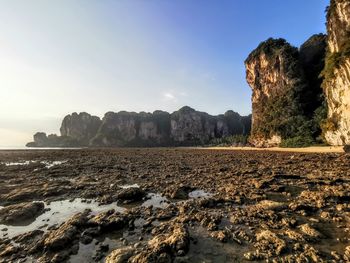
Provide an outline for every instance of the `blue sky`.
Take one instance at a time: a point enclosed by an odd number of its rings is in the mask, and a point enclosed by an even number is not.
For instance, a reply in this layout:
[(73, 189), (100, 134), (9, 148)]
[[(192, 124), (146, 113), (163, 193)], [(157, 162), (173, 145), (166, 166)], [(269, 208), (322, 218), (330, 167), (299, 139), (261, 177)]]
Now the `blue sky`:
[(250, 98), (251, 92), (245, 81), (245, 71), (243, 62), (249, 53), (262, 41), (270, 37), (283, 37), (297, 47), (313, 34), (325, 31), (325, 9), (329, 0), (139, 0), (62, 0), (58, 1), (34, 0), (0, 0), (0, 88), (2, 101), (0, 105), (0, 146), (20, 145), (29, 140), (35, 131), (58, 132), (62, 117), (74, 111), (85, 111), (102, 117), (105, 112), (122, 110), (137, 111), (153, 111), (157, 109), (173, 111), (184, 105), (214, 114), (222, 113), (231, 109), (243, 114), (249, 114), (251, 110)]

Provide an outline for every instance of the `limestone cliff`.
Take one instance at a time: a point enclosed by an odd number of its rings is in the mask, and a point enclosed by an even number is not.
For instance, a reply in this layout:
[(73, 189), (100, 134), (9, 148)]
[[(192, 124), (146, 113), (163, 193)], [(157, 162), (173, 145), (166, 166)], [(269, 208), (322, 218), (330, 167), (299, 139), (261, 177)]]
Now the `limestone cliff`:
[(299, 49), (290, 45), (285, 39), (269, 39), (258, 46), (248, 57), (245, 62), (247, 82), (252, 89), (252, 129), (250, 141), (254, 145), (258, 147), (264, 147), (277, 146), (286, 141), (291, 139), (298, 140), (301, 144), (315, 140), (321, 133), (319, 121), (316, 123), (315, 119), (316, 114), (318, 120), (324, 99), (322, 95), (321, 82), (319, 75), (323, 67), (326, 43), (324, 35), (320, 34), (312, 37), (303, 44)]
[(91, 140), (90, 145), (93, 146), (112, 146), (116, 147), (133, 146), (154, 146), (167, 145), (169, 140), (170, 126), (170, 114), (166, 112), (156, 111), (152, 114), (143, 112), (139, 113), (121, 111), (117, 113), (111, 112), (106, 113), (102, 121), (102, 123), (95, 137)]
[(62, 136), (70, 137), (76, 140), (81, 144), (88, 144), (91, 139), (95, 136), (101, 124), (101, 121), (99, 117), (91, 115), (85, 112), (82, 112), (78, 114), (75, 112), (70, 115), (65, 116), (62, 122), (60, 130)]
[(298, 104), (293, 101), (294, 95), (304, 88), (306, 84), (299, 58), (298, 50), (292, 46), (283, 39), (270, 39), (261, 43), (248, 57), (245, 62), (247, 82), (252, 89), (252, 126), (251, 143), (258, 147), (273, 146), (278, 145), (281, 141), (283, 136), (289, 136), (281, 133), (287, 133), (293, 116), (297, 116), (301, 114), (301, 110)]
[(211, 138), (215, 138), (216, 121), (213, 117), (206, 113), (196, 111), (189, 107), (182, 107), (179, 111), (175, 112), (171, 115), (171, 132), (170, 137), (176, 142), (183, 144), (187, 142), (193, 142), (197, 144), (208, 142)]
[(46, 135), (46, 133), (42, 132), (37, 132), (33, 137), (34, 141), (26, 144), (27, 147), (76, 147), (81, 146), (81, 143), (79, 142), (75, 139), (71, 137), (65, 136), (58, 136), (55, 134)]
[(331, 0), (331, 3), (328, 9), (327, 16), (328, 46), (325, 68), (323, 72), (325, 79), (323, 85), (328, 105), (328, 117), (327, 122), (324, 126), (324, 131), (327, 142), (332, 145), (337, 145), (350, 144), (350, 1), (346, 0)]
[(34, 137), (34, 142), (27, 145), (29, 146), (45, 147), (48, 146), (57, 146), (61, 147), (68, 146), (116, 147), (133, 147), (176, 146), (201, 145), (210, 142), (212, 139), (226, 137), (232, 135), (248, 135), (250, 131), (251, 116), (246, 116), (242, 117), (237, 113), (230, 111), (218, 116), (213, 116), (206, 113), (197, 111), (189, 107), (184, 107), (170, 114), (162, 111), (156, 111), (152, 113), (147, 113), (143, 112), (139, 113), (122, 111), (117, 113), (113, 112), (106, 113), (102, 120), (86, 113), (74, 113), (65, 117), (62, 123), (61, 130), (61, 136), (51, 135), (47, 136), (43, 133), (37, 133)]
[(250, 127), (250, 119), (243, 119), (239, 114), (235, 113), (216, 116), (212, 116), (206, 113), (197, 111), (187, 106), (171, 114), (161, 111), (156, 111), (152, 114), (143, 112), (139, 113), (121, 112), (116, 113), (110, 112), (105, 115), (97, 134), (90, 143), (91, 146), (113, 146), (117, 147), (134, 146), (174, 146), (199, 145), (207, 143), (214, 138), (219, 138), (236, 134), (248, 134)]

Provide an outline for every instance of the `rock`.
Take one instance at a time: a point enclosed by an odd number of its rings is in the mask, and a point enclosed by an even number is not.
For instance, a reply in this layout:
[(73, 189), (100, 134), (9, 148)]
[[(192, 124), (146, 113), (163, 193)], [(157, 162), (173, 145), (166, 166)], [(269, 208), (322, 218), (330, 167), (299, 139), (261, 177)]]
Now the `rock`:
[(350, 246), (348, 246), (345, 248), (344, 255), (344, 260), (346, 261), (350, 261)]
[(142, 200), (146, 195), (146, 192), (140, 188), (132, 187), (130, 188), (122, 189), (116, 196), (117, 199), (128, 202), (134, 202)]
[(172, 230), (170, 233), (159, 235), (155, 237), (149, 241), (149, 245), (152, 250), (155, 251), (163, 250), (165, 245), (174, 255), (178, 255), (180, 250), (182, 254), (184, 250), (186, 254), (189, 248), (189, 234), (187, 229), (184, 225), (178, 224), (174, 224), (176, 225), (172, 226)]
[(110, 211), (103, 212), (98, 214), (92, 218), (88, 221), (89, 224), (94, 226), (97, 227), (89, 230), (86, 230), (84, 233), (91, 236), (95, 235), (99, 233), (99, 229), (101, 229), (104, 231), (111, 229), (116, 230), (120, 229), (127, 225), (127, 219), (126, 219), (118, 213), (117, 213), (113, 210), (108, 210)]
[(285, 232), (286, 235), (291, 239), (295, 241), (301, 242), (305, 241), (305, 239), (302, 234), (299, 233), (293, 230), (289, 229), (288, 228)]
[(228, 233), (225, 231), (219, 230), (221, 231), (213, 231), (211, 234), (212, 237), (223, 243), (226, 243), (229, 239), (229, 233)]
[(42, 236), (44, 233), (44, 231), (37, 229), (32, 231), (31, 231), (20, 235), (13, 238), (14, 241), (18, 243), (25, 243), (32, 242), (32, 241), (42, 237)]
[(255, 179), (257, 180), (253, 180), (252, 184), (256, 187), (254, 188), (260, 189), (264, 189), (270, 187), (271, 184), (273, 180), (269, 180)]
[(93, 259), (96, 261), (100, 261), (105, 255), (108, 251), (109, 249), (109, 245), (107, 244), (99, 244), (93, 256)]
[(30, 142), (25, 145), (28, 147), (71, 147), (84, 146), (81, 144), (75, 139), (71, 137), (65, 136), (58, 136), (55, 134), (51, 134), (47, 136), (46, 133), (39, 132), (35, 134), (34, 135), (34, 142)]
[(55, 146), (62, 147), (87, 146), (122, 147), (141, 147), (194, 145), (208, 143), (213, 139), (225, 137), (233, 135), (247, 135), (250, 131), (251, 116), (242, 116), (232, 111), (228, 111), (224, 114), (216, 116), (212, 116), (206, 113), (197, 111), (186, 106), (170, 114), (163, 111), (156, 111), (152, 113), (141, 112), (139, 113), (122, 111), (117, 113), (113, 112), (107, 112), (102, 120), (97, 117), (84, 112), (79, 114), (75, 113), (66, 116), (63, 120), (60, 130), (62, 136), (52, 135), (46, 136), (46, 133), (38, 133), (34, 135), (34, 142), (28, 143), (27, 146), (34, 147), (51, 147)]
[(77, 141), (81, 145), (89, 145), (90, 140), (96, 135), (99, 128), (102, 122), (99, 117), (91, 115), (85, 112), (82, 112), (78, 114), (75, 112), (70, 115), (65, 116), (62, 122), (60, 130), (62, 137), (69, 137)]
[(142, 250), (135, 249), (134, 246), (129, 246), (115, 250), (107, 256), (105, 263), (128, 262), (138, 263), (145, 262), (172, 262), (172, 258), (179, 256), (184, 256), (188, 252), (190, 240), (188, 231), (184, 225), (174, 223), (176, 224), (167, 225), (163, 230), (166, 232), (157, 235), (148, 242), (146, 247), (142, 248)]
[(299, 229), (306, 235), (310, 238), (317, 239), (323, 236), (322, 235), (319, 231), (318, 231), (312, 227), (308, 224), (304, 224), (300, 226), (299, 225)]
[(286, 247), (286, 242), (280, 238), (274, 233), (269, 230), (264, 230), (256, 235), (257, 242), (258, 241), (266, 240), (267, 241), (274, 246), (275, 250), (274, 252), (276, 255), (280, 255), (284, 250)]
[(323, 84), (328, 107), (328, 118), (324, 128), (325, 137), (328, 143), (332, 145), (339, 145), (350, 144), (350, 88), (350, 57), (349, 53), (350, 29), (350, 2), (342, 0), (331, 0), (331, 1), (327, 14), (327, 30), (328, 36), (327, 41), (328, 47), (328, 51), (325, 62), (325, 68), (323, 72), (324, 78)]
[(195, 141), (199, 144), (206, 142), (215, 137), (215, 120), (209, 117), (207, 114), (195, 111), (195, 110), (189, 107), (183, 107), (178, 111), (173, 113), (171, 117), (171, 136), (176, 142), (183, 143), (190, 140)]
[(106, 263), (123, 263), (128, 262), (129, 259), (134, 255), (135, 251), (135, 249), (131, 246), (127, 246), (129, 247), (125, 247), (117, 249), (113, 251), (106, 257), (105, 262)]
[(18, 252), (19, 248), (18, 246), (15, 246), (11, 244), (7, 245), (4, 249), (1, 250), (3, 251), (0, 251), (0, 260), (3, 256), (4, 257), (8, 255), (14, 254)]
[(68, 220), (64, 223), (57, 229), (49, 232), (43, 237), (42, 241), (38, 243), (38, 247), (43, 246), (45, 249), (53, 251), (61, 250), (66, 248), (70, 248), (74, 240), (79, 238), (79, 230), (81, 226), (87, 223), (87, 218), (88, 212), (83, 212), (85, 213), (80, 213), (75, 215)]
[(0, 224), (4, 224), (13, 225), (23, 224), (23, 221), (33, 221), (38, 216), (42, 213), (44, 212), (44, 203), (40, 202), (31, 202), (29, 203), (22, 203), (14, 205), (7, 206), (1, 209), (0, 210)]
[(170, 197), (174, 199), (184, 199), (182, 200), (188, 199), (188, 194), (195, 188), (193, 188), (189, 186), (178, 186), (170, 195)]
[[(297, 131), (297, 128), (310, 119), (315, 109), (321, 106), (323, 102), (319, 97), (322, 93), (318, 79), (319, 68), (309, 66), (317, 61), (318, 65), (322, 63), (322, 54), (324, 57), (324, 37), (316, 37), (316, 36), (304, 43), (299, 52), (297, 48), (292, 46), (283, 39), (269, 39), (259, 45), (248, 57), (245, 62), (247, 82), (253, 90), (252, 99), (252, 130), (250, 142), (257, 147), (268, 147), (279, 146), (283, 139), (291, 138), (300, 136)], [(308, 69), (307, 75), (304, 70)]]
[(278, 211), (282, 210), (287, 207), (287, 205), (283, 203), (269, 200), (262, 200), (264, 201), (260, 201), (256, 206), (258, 209), (267, 210), (273, 210)]
[(350, 145), (345, 145), (343, 148), (344, 152), (346, 153), (350, 153)]

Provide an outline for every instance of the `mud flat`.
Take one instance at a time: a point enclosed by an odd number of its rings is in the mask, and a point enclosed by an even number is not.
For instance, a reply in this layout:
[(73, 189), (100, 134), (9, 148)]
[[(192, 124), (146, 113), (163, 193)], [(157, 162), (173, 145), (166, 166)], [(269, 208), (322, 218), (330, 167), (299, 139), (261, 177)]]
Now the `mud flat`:
[(350, 258), (350, 155), (338, 152), (324, 153), (313, 153), (211, 149), (78, 149), (71, 150), (0, 151), (0, 262), (267, 262), (349, 262)]

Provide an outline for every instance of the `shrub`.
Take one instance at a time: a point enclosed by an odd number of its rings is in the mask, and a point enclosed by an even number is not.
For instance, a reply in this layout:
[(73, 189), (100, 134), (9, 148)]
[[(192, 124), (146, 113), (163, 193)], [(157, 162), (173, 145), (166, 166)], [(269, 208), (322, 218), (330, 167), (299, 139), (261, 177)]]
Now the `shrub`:
[(220, 138), (216, 138), (210, 141), (209, 145), (214, 146), (231, 146), (242, 145), (246, 145), (248, 142), (248, 136), (246, 135), (231, 135), (233, 136), (228, 136)]
[(308, 147), (314, 144), (315, 142), (313, 138), (308, 136), (304, 137), (302, 136), (298, 136), (296, 137), (285, 139), (283, 140), (280, 146), (286, 148), (293, 148), (304, 147)]

